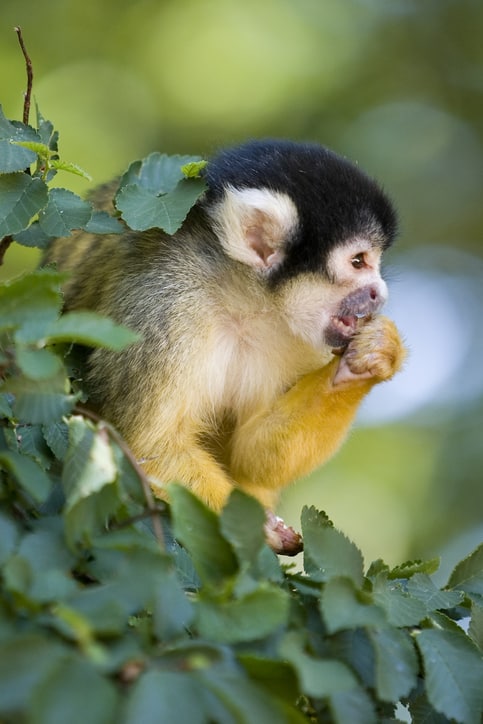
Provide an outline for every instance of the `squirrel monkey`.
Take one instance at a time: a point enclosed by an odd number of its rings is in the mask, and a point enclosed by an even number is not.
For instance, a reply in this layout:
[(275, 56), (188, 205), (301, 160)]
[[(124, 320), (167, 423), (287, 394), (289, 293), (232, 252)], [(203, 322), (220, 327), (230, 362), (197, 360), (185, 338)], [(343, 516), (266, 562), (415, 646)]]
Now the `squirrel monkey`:
[[(118, 428), (152, 480), (154, 494), (165, 500), (169, 481), (181, 482), (215, 511), (221, 510), (235, 485), (258, 499), (267, 510), (266, 538), (276, 551), (289, 554), (301, 549), (301, 537), (272, 514), (281, 488), (325, 462), (342, 444), (362, 399), (374, 385), (395, 375), (406, 355), (394, 323), (379, 313), (388, 293), (380, 272), (381, 257), (396, 235), (396, 214), (380, 187), (355, 166), (322, 146), (281, 141), (254, 141), (219, 153), (204, 169), (207, 188), (180, 230), (172, 237), (157, 229), (102, 237), (83, 232), (53, 242), (44, 260), (72, 273), (64, 288), (65, 309), (94, 309), (140, 332), (143, 340), (118, 353), (100, 348), (90, 353), (86, 383), (91, 405)], [(114, 185), (102, 187), (91, 197), (97, 207), (113, 212)]]

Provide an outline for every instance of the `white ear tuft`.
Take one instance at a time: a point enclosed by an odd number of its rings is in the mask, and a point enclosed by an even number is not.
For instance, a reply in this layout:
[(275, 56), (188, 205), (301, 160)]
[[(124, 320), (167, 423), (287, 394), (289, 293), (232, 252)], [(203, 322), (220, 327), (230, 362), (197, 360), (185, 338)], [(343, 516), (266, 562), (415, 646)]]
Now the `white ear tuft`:
[(268, 271), (279, 265), (283, 260), (288, 239), (298, 223), (298, 215), (295, 205), (288, 195), (267, 189), (236, 189), (228, 186), (222, 201), (209, 211), (215, 223), (215, 228), (225, 251), (231, 257), (261, 271)]

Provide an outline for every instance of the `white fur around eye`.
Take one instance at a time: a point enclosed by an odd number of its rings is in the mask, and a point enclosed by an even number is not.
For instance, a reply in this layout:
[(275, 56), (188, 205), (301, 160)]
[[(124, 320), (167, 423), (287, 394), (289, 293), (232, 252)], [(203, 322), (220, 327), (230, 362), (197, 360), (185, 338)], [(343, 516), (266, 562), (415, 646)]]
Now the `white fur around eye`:
[[(381, 251), (379, 247), (372, 244), (370, 240), (366, 239), (353, 239), (334, 248), (330, 253), (327, 266), (330, 277), (336, 282), (343, 282), (358, 278), (354, 275), (359, 275), (360, 279), (364, 273), (379, 275), (379, 271), (381, 256)], [(363, 255), (364, 259), (364, 265), (360, 268), (355, 268), (352, 262), (359, 255)]]
[(267, 189), (238, 189), (227, 187), (223, 200), (210, 210), (221, 243), (227, 254), (233, 258), (259, 270), (269, 270), (275, 267), (283, 260), (285, 244), (298, 223), (298, 214), (294, 203), (288, 195)]

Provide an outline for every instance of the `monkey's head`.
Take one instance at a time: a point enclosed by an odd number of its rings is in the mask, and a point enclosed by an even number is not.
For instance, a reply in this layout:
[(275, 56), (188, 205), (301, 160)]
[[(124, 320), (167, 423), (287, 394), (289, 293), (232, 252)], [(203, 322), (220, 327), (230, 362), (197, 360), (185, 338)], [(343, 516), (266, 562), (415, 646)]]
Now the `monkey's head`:
[(394, 208), (377, 183), (350, 162), (320, 145), (275, 141), (254, 141), (222, 152), (209, 163), (206, 169), (208, 190), (203, 204), (211, 217), (222, 247), (228, 256), (250, 267), (274, 295), (293, 332), (315, 346), (344, 347), (360, 325), (380, 310), (387, 297), (387, 288), (380, 272), (381, 255), (394, 240), (397, 223)]

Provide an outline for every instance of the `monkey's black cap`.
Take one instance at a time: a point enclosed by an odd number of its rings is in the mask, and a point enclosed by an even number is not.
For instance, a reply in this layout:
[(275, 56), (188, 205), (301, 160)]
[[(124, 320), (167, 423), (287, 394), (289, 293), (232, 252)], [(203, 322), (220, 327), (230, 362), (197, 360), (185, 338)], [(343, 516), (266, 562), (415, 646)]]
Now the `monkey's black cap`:
[(209, 162), (205, 170), (205, 176), (208, 186), (206, 202), (217, 202), (222, 198), (225, 187), (230, 186), (238, 189), (251, 188), (266, 189), (287, 194), (295, 204), (299, 218), (299, 226), (292, 239), (287, 240), (287, 254), (278, 275), (284, 278), (298, 273), (324, 270), (329, 250), (351, 238), (371, 238), (384, 250), (393, 242), (397, 229), (397, 217), (394, 207), (377, 182), (368, 176), (353, 163), (324, 147), (314, 143), (300, 143), (283, 140), (258, 140), (222, 151)]

